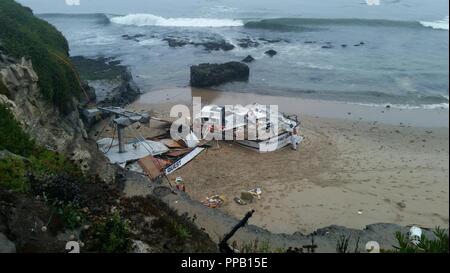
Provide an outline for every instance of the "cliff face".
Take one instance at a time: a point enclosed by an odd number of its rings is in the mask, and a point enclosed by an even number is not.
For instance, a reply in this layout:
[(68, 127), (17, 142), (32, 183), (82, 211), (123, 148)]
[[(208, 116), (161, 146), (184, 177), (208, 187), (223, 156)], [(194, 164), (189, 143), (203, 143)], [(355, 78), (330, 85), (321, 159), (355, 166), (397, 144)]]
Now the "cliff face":
[[(77, 110), (73, 110), (64, 115), (55, 107), (49, 102), (44, 99), (38, 85), (39, 77), (34, 69), (31, 61), (24, 58), (16, 59), (0, 53), (0, 80), (5, 88), (4, 94), (0, 94), (0, 102), (7, 106), (21, 126), (38, 144), (51, 150), (69, 154), (75, 153), (72, 156), (77, 160), (87, 160), (91, 157), (84, 138), (88, 138), (84, 126)], [(78, 100), (72, 99), (73, 109), (77, 109)]]
[[(89, 140), (78, 109), (92, 99), (91, 90), (80, 82), (78, 72), (68, 57), (68, 46), (66, 40), (54, 27), (33, 16), (32, 11), (21, 6), (12, 0), (0, 0), (0, 252), (64, 252), (67, 241), (78, 241), (83, 252), (128, 252), (132, 251), (155, 252), (204, 252), (215, 251), (216, 247), (206, 234), (195, 227), (190, 219), (178, 216), (175, 212), (151, 196), (135, 198), (128, 198), (123, 195), (123, 186), (127, 178), (121, 170), (110, 164), (97, 148), (95, 141)], [(138, 90), (132, 86), (130, 76), (118, 78), (117, 94), (132, 92), (133, 96), (138, 94)], [(118, 75), (127, 75), (123, 70)]]

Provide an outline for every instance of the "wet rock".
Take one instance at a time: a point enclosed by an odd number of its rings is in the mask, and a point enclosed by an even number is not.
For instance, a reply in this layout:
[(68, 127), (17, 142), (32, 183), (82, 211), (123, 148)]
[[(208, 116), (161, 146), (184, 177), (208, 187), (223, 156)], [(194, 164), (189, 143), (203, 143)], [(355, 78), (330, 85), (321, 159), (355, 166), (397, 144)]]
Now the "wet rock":
[(272, 49), (271, 49), (267, 51), (266, 50), (265, 54), (271, 57), (275, 56), (277, 53), (278, 52)]
[(365, 45), (365, 43), (364, 42), (360, 42), (360, 43), (353, 45), (356, 47)]
[(235, 46), (229, 43), (224, 40), (219, 40), (221, 41), (210, 41), (206, 42), (192, 43), (193, 45), (198, 46), (203, 46), (205, 50), (210, 51), (216, 51), (220, 50), (227, 51), (233, 50), (235, 47)]
[(145, 35), (143, 34), (138, 34), (132, 35), (124, 34), (126, 35), (122, 35), (122, 38), (125, 40), (132, 40), (138, 42), (139, 42), (139, 38), (145, 37)]
[(198, 87), (205, 87), (217, 85), (228, 82), (235, 81), (244, 81), (248, 80), (249, 74), (249, 68), (246, 64), (239, 62), (229, 62), (222, 64), (215, 64), (205, 63), (197, 65), (191, 66), (190, 73), (190, 80), (191, 86)]
[(131, 246), (132, 251), (130, 252), (135, 253), (152, 253), (152, 251), (151, 247), (147, 244), (139, 240), (132, 240), (132, 248)]
[(9, 240), (8, 239), (3, 233), (0, 233), (0, 253), (14, 253), (16, 252), (16, 248), (14, 243)]
[(325, 49), (330, 49), (334, 48), (334, 46), (330, 44), (326, 44), (328, 45), (323, 45), (322, 48)]
[(260, 38), (257, 40), (259, 40), (266, 43), (275, 43), (284, 42), (289, 43), (289, 41), (285, 39), (272, 39)]
[(80, 73), (81, 79), (86, 82), (89, 93), (93, 93), (97, 103), (104, 105), (122, 106), (132, 102), (142, 93), (134, 81), (132, 75), (126, 66), (121, 65), (119, 61), (106, 58), (89, 59), (81, 56), (76, 56), (71, 58)]
[(347, 46), (347, 44), (342, 44), (341, 46), (342, 48), (346, 48)]
[(242, 62), (249, 63), (254, 61), (255, 59), (250, 55), (249, 55), (243, 59)]
[(170, 47), (174, 48), (178, 47), (182, 47), (187, 45), (190, 44), (190, 41), (186, 39), (182, 38), (178, 38), (169, 37), (162, 39), (162, 40), (167, 42), (169, 46)]
[(253, 40), (249, 38), (243, 38), (241, 39), (237, 39), (238, 43), (239, 46), (243, 48), (258, 47), (260, 45), (259, 42)]

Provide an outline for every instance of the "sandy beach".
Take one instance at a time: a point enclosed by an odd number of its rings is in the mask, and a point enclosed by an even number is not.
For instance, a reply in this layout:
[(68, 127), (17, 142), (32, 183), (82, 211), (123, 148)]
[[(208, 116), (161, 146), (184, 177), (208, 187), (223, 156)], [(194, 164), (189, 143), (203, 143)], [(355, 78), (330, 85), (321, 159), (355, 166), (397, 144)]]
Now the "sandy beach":
[[(234, 93), (222, 93), (209, 90), (193, 90), (189, 88), (147, 93), (129, 107), (134, 110), (151, 111), (162, 117), (167, 117), (171, 105), (189, 102), (192, 95), (200, 95), (205, 102), (219, 104), (245, 104), (253, 102), (278, 104), (281, 111), (292, 114), (298, 114), (302, 122), (300, 133), (305, 138), (297, 152), (288, 148), (272, 153), (260, 154), (242, 147), (232, 142), (220, 142), (199, 156), (187, 165), (170, 176), (171, 181), (180, 176), (185, 180), (188, 195), (199, 201), (214, 194), (223, 195), (227, 202), (219, 209), (239, 219), (251, 208), (257, 210), (251, 223), (275, 233), (309, 233), (319, 228), (331, 225), (340, 225), (352, 228), (362, 228), (367, 225), (380, 222), (427, 227), (448, 227), (449, 217), (449, 180), (448, 109), (426, 110), (405, 110), (363, 107), (355, 105), (342, 105), (325, 102), (303, 100), (299, 98), (292, 98)], [(260, 200), (242, 207), (232, 200), (242, 192), (259, 186), (263, 192)], [(330, 114), (339, 118), (329, 118)]]

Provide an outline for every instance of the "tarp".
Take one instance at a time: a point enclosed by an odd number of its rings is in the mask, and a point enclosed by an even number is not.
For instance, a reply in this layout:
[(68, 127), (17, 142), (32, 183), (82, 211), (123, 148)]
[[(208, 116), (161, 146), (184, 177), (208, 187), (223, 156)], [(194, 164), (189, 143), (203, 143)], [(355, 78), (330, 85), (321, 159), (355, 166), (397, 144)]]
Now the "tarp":
[[(119, 145), (112, 146), (106, 154), (111, 163), (115, 164), (116, 163), (122, 163), (137, 160), (145, 157), (149, 155), (159, 155), (168, 152), (169, 150), (165, 145), (159, 142), (147, 140), (146, 141), (138, 142), (131, 144), (126, 144), (125, 147), (126, 152), (122, 153), (119, 153)], [(110, 147), (106, 147), (106, 151), (107, 149)]]

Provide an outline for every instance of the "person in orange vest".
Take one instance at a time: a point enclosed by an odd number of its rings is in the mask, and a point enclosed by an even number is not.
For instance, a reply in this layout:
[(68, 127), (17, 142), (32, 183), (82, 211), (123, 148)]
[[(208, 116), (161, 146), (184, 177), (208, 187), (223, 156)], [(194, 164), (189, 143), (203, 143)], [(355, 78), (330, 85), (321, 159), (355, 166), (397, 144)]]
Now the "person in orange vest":
[(181, 191), (185, 192), (186, 190), (185, 184), (183, 183), (183, 179), (181, 177), (177, 177), (175, 181), (176, 185), (176, 188)]

